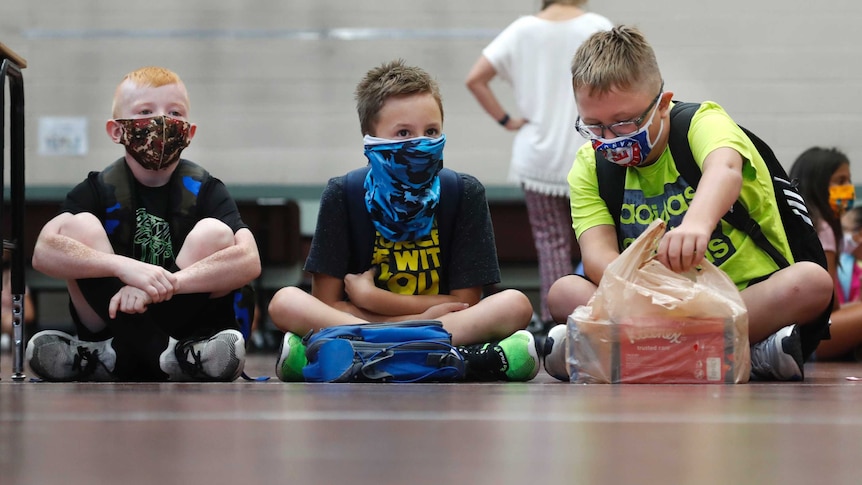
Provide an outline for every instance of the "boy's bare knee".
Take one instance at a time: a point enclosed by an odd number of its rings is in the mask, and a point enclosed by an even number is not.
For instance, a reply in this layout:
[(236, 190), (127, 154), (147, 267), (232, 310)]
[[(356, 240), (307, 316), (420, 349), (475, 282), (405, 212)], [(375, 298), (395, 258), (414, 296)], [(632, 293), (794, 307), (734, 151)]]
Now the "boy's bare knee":
[[(477, 333), (468, 335), (462, 342), (475, 343), (484, 339), (502, 339), (519, 330), (525, 329), (528, 325), (533, 313), (532, 304), (527, 296), (518, 290), (507, 289), (484, 298), (472, 307), (479, 311), (467, 319), (472, 321), (469, 326), (473, 326)], [(459, 320), (460, 312), (453, 312), (441, 318), (445, 326), (449, 316)], [(476, 318), (481, 322), (476, 326)], [(474, 312), (469, 310), (464, 314)], [(453, 332), (453, 338), (457, 339)]]
[[(753, 332), (768, 332), (765, 336), (788, 323), (805, 324), (810, 323), (827, 308), (830, 303), (834, 289), (833, 281), (827, 270), (813, 262), (802, 261), (780, 271), (764, 282), (751, 286), (741, 293), (749, 311), (749, 325)], [(761, 289), (761, 284), (767, 285)], [(765, 328), (763, 322), (767, 323)]]
[(570, 275), (558, 279), (551, 287), (547, 296), (547, 304), (552, 317), (555, 322), (562, 323), (566, 321), (568, 317), (574, 310), (578, 306), (586, 303), (585, 294), (593, 292), (592, 284), (588, 281), (578, 276)]
[(507, 310), (513, 317), (513, 321), (518, 322), (523, 322), (523, 326), (518, 328), (526, 328), (533, 314), (533, 309), (532, 304), (528, 297), (521, 291), (510, 289), (501, 292), (505, 299), (503, 304)]
[(234, 234), (231, 228), (218, 219), (212, 218), (205, 218), (197, 222), (186, 238), (177, 258), (177, 265), (182, 268), (231, 246), (235, 243)]
[(190, 232), (187, 238), (194, 238), (196, 243), (201, 243), (197, 240), (207, 241), (214, 245), (221, 246), (222, 249), (231, 245), (234, 243), (234, 234), (231, 228), (221, 221), (214, 218), (204, 218), (197, 222)]
[(801, 262), (796, 264), (804, 266), (804, 271), (800, 279), (806, 285), (801, 290), (800, 296), (808, 295), (805, 298), (810, 298), (815, 307), (824, 308), (831, 300), (834, 290), (834, 282), (828, 271), (816, 263), (810, 262)]
[(816, 279), (818, 283), (818, 288), (821, 295), (824, 299), (830, 299), (834, 291), (834, 281), (827, 271), (818, 265), (813, 264), (816, 275)]
[(302, 308), (301, 300), (309, 295), (302, 289), (290, 286), (278, 290), (272, 298), (268, 307), (268, 313), (275, 323), (283, 323), (287, 322), (293, 318), (295, 309)]
[(99, 250), (105, 250), (105, 244), (110, 249), (110, 244), (107, 238), (106, 232), (100, 220), (93, 214), (85, 212), (74, 215), (66, 220), (59, 229), (58, 233), (92, 248)]

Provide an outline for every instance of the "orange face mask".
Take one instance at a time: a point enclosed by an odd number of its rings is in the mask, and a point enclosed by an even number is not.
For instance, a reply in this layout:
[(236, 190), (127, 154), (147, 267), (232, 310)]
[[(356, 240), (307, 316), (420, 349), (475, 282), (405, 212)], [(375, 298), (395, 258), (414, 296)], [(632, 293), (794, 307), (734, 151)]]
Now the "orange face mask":
[(855, 200), (855, 187), (851, 184), (846, 184), (842, 185), (833, 185), (829, 187), (830, 200), (830, 204), (834, 212), (839, 216), (851, 208), (852, 208)]

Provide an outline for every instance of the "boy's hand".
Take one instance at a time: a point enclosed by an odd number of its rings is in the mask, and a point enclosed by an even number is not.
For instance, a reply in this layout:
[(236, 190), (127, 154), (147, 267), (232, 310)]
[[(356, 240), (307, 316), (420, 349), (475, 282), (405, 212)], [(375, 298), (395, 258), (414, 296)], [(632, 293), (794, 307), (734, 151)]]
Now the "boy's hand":
[(447, 302), (431, 306), (424, 312), (416, 316), (416, 320), (435, 320), (442, 316), (458, 311), (464, 310), (469, 307), (469, 304), (460, 302)]
[(680, 226), (672, 229), (663, 236), (658, 249), (657, 258), (660, 262), (673, 271), (679, 273), (684, 272), (698, 265), (703, 259), (711, 234), (710, 228), (705, 228), (683, 222)]
[(152, 303), (152, 300), (147, 293), (135, 287), (127, 285), (120, 289), (112, 298), (109, 303), (109, 315), (112, 320), (116, 317), (118, 311), (129, 314), (144, 313), (147, 309), (148, 304)]
[(344, 280), (345, 291), (351, 302), (353, 302), (356, 306), (364, 308), (366, 299), (370, 293), (377, 289), (373, 281), (377, 271), (376, 266), (360, 274), (349, 274), (345, 275)]
[(679, 226), (673, 228), (664, 235), (659, 246), (657, 258), (667, 267), (676, 272), (684, 272), (700, 263), (705, 254), (713, 231), (723, 215), (737, 200), (741, 192), (743, 158), (739, 152), (729, 147), (719, 147), (710, 152), (703, 161), (703, 174), (694, 196)]
[(156, 303), (169, 300), (177, 290), (177, 279), (175, 275), (167, 270), (158, 266), (134, 260), (126, 257), (117, 276), (121, 281), (127, 285), (140, 289), (150, 297), (152, 303)]

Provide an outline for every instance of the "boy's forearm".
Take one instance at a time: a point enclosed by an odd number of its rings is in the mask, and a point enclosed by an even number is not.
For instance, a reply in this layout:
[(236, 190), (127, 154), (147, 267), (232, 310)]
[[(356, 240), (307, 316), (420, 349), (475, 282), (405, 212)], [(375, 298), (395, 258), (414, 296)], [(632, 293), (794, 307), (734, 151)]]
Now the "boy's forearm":
[(175, 273), (177, 280), (180, 294), (199, 293), (225, 293), (241, 287), (259, 276), (260, 272), (260, 260), (256, 252), (249, 251), (239, 246), (232, 246), (215, 253)]
[(384, 315), (366, 310), (355, 305), (348, 301), (340, 301), (332, 305), (333, 308), (349, 314), (369, 322), (387, 322), (402, 321), (411, 319), (415, 319), (415, 315)]
[(685, 216), (685, 222), (693, 222), (708, 223), (710, 227), (714, 227), (725, 213), (730, 209), (739, 197), (742, 186), (742, 159), (738, 152), (729, 148), (720, 148), (709, 154), (704, 162), (704, 172), (691, 205)]
[(123, 264), (116, 259), (125, 257), (101, 252), (91, 248), (71, 238), (57, 234), (45, 236), (40, 236), (34, 251), (33, 268), (50, 277), (66, 280), (117, 276), (116, 264)]
[(354, 302), (363, 310), (384, 316), (410, 316), (420, 314), (424, 312), (433, 306), (443, 303), (452, 302), (457, 302), (458, 299), (450, 295), (408, 295), (393, 293), (376, 287), (372, 292), (369, 292), (362, 302)]
[(580, 246), (584, 268), (584, 272), (588, 279), (597, 284), (601, 279), (607, 266), (619, 256), (619, 252), (615, 226), (605, 225), (600, 225), (591, 228), (584, 232), (578, 240)]

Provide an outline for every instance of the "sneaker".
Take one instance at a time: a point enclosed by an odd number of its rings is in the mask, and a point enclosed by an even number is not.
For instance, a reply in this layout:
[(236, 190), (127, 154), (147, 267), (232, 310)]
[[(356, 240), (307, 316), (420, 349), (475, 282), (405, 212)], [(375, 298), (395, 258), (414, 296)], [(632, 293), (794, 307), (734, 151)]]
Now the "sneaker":
[(539, 360), (533, 335), (527, 330), (519, 330), (507, 338), (497, 342), (457, 347), (467, 363), (467, 380), (489, 381), (494, 380), (517, 381), (529, 381), (537, 375), (539, 367)]
[(96, 342), (82, 341), (64, 332), (53, 330), (47, 330), (36, 333), (29, 341), (26, 348), (25, 358), (33, 372), (46, 381), (64, 382), (69, 381), (110, 381), (114, 380), (112, 373), (116, 363), (116, 354), (111, 344), (113, 339)]
[(276, 375), (281, 381), (288, 382), (304, 382), (303, 369), (307, 363), (306, 352), (306, 348), (302, 341), (302, 338), (290, 332), (286, 332), (278, 350), (279, 357), (276, 364)]
[(159, 361), (162, 371), (166, 373), (171, 381), (215, 381), (228, 382), (236, 380), (242, 373), (245, 360), (245, 342), (240, 332), (236, 330), (223, 330), (210, 337), (185, 339), (180, 342), (170, 337), (168, 347), (161, 355)]
[(780, 330), (766, 339), (750, 347), (751, 359), (751, 380), (800, 381), (804, 379), (803, 359), (801, 341), (796, 325), (790, 325)]
[(549, 331), (545, 341), (542, 353), (544, 360), (544, 367), (547, 373), (558, 380), (569, 382), (570, 378), (568, 372), (566, 358), (566, 346), (567, 324), (558, 324)]

